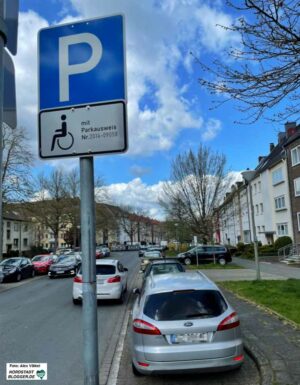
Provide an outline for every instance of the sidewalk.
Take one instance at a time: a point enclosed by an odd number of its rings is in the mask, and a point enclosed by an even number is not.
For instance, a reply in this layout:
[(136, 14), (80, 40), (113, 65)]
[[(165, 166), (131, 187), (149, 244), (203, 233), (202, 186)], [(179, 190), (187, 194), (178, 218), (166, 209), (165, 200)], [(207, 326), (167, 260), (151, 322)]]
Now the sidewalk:
[(278, 385), (300, 385), (300, 329), (296, 330), (291, 326), (283, 321), (263, 310), (249, 303), (239, 299), (227, 291), (223, 290), (225, 295), (238, 312), (241, 320), (242, 329), (245, 340), (245, 344), (249, 347), (258, 363), (263, 375), (263, 385), (271, 384)]

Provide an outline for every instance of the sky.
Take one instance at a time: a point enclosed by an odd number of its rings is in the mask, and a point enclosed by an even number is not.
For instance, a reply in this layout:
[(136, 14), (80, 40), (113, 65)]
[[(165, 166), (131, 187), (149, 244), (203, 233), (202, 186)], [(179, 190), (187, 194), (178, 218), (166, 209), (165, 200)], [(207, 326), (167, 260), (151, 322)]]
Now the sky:
[(113, 203), (130, 205), (146, 210), (149, 216), (162, 219), (164, 214), (158, 204), (158, 198), (161, 194), (163, 182), (169, 180), (171, 162), (178, 154), (190, 149), (196, 151), (201, 142), (215, 152), (223, 153), (227, 159), (227, 170), (235, 176), (243, 169), (256, 167), (258, 155), (268, 155), (269, 143), (277, 141), (277, 133), (284, 128), (279, 125), (262, 120), (250, 125), (233, 123), (242, 117), (231, 102), (218, 109), (211, 109), (211, 97), (206, 90), (200, 87), (198, 80), (201, 70), (194, 57), (204, 60), (224, 57), (225, 50), (239, 44), (239, 37), (216, 25), (230, 25), (238, 16), (225, 6), (225, 0), (112, 0), (20, 0), (18, 51), (14, 59), (16, 76), (18, 126), (26, 129), (29, 135), (31, 148), (36, 157), (35, 172), (49, 172), (56, 167), (63, 167), (66, 171), (79, 166), (79, 160), (75, 158), (51, 161), (38, 159), (37, 126), (38, 105), (37, 34), (40, 29), (68, 22), (120, 14), (125, 15), (128, 113), (128, 150), (125, 154), (94, 156), (95, 173), (105, 181), (107, 194)]

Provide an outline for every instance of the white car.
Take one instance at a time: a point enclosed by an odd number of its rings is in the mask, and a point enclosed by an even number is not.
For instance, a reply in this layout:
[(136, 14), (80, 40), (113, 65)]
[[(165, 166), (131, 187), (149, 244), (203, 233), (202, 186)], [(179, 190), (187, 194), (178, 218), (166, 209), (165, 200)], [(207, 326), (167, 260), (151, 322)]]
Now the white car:
[[(127, 283), (128, 269), (124, 267), (120, 261), (112, 259), (97, 259), (96, 262), (97, 290), (97, 299), (100, 300), (106, 299), (113, 300), (111, 299), (117, 300), (123, 304), (125, 292), (127, 291)], [(82, 291), (82, 272), (81, 267), (78, 273), (73, 280), (73, 304), (80, 304), (83, 296)]]

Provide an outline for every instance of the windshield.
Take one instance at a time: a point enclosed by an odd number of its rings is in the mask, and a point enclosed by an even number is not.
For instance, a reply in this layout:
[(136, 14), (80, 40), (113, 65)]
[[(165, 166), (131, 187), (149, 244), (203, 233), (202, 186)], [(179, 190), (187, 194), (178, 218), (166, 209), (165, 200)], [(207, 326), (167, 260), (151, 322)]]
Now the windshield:
[(68, 255), (66, 256), (60, 256), (57, 261), (56, 263), (74, 263), (76, 262), (76, 258), (74, 256), (70, 256)]
[(151, 259), (149, 258), (160, 258), (161, 256), (159, 252), (145, 252), (143, 258), (147, 259), (147, 258)]
[(49, 260), (49, 257), (47, 256), (36, 256), (31, 260), (34, 262), (45, 262)]
[(182, 291), (178, 291), (154, 294), (147, 297), (144, 308), (144, 314), (151, 318), (159, 321), (174, 320), (183, 320), (195, 318), (207, 318), (216, 317), (222, 314), (227, 308), (226, 303), (220, 292), (213, 290), (186, 290)]
[(13, 266), (17, 266), (19, 265), (21, 260), (17, 258), (13, 258), (5, 260), (0, 264), (0, 265), (5, 266), (11, 265)]

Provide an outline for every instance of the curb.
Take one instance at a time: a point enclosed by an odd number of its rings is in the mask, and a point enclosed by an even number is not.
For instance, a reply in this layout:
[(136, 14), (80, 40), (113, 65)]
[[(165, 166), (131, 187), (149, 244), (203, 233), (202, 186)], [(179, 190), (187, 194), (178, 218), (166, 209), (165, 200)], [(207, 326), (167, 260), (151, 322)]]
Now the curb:
[(99, 385), (106, 385), (109, 380), (113, 366), (114, 358), (117, 352), (118, 346), (119, 337), (125, 320), (128, 315), (129, 307), (132, 296), (132, 289), (136, 283), (139, 277), (138, 273), (139, 269), (136, 269), (135, 275), (128, 288), (128, 295), (124, 312), (123, 316), (119, 320), (117, 326), (116, 324), (115, 333), (113, 339), (111, 342), (116, 341), (109, 346), (114, 346), (114, 349), (108, 349), (106, 353), (105, 358), (102, 363), (100, 367), (100, 374)]
[(243, 334), (244, 346), (244, 348), (249, 357), (253, 360), (258, 370), (260, 378), (260, 385), (270, 385), (274, 384), (274, 376), (273, 371), (269, 362), (266, 357), (255, 345), (251, 343), (249, 339)]

